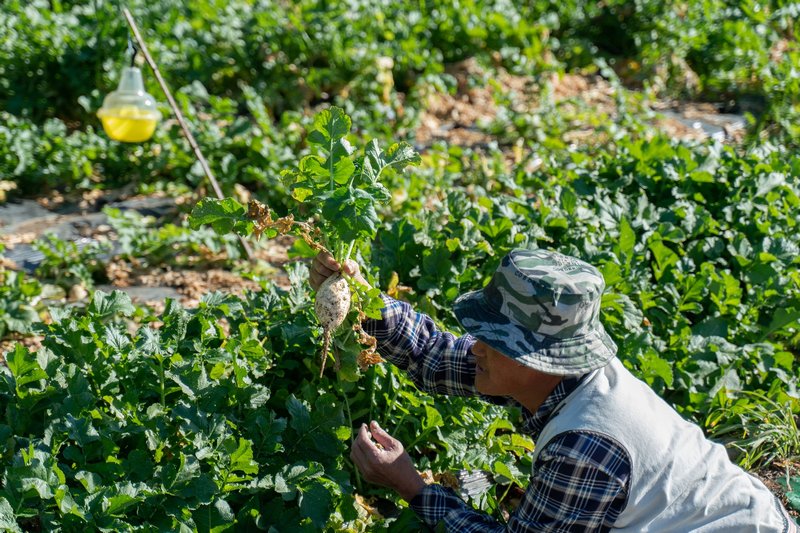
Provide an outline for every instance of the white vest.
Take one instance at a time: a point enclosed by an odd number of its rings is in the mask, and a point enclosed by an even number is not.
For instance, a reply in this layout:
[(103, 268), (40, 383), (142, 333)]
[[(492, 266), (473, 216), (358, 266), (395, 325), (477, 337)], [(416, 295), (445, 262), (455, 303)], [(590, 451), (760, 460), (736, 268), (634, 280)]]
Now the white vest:
[(539, 436), (533, 458), (534, 464), (539, 451), (552, 439), (563, 432), (579, 430), (601, 433), (619, 443), (628, 453), (631, 463), (631, 474), (627, 504), (614, 524), (614, 531), (647, 532), (782, 532), (789, 531), (790, 523), (778, 500), (763, 484), (730, 461), (724, 447), (707, 440), (699, 427), (686, 421), (644, 383), (633, 376), (615, 357), (606, 367), (594, 371), (559, 405)]

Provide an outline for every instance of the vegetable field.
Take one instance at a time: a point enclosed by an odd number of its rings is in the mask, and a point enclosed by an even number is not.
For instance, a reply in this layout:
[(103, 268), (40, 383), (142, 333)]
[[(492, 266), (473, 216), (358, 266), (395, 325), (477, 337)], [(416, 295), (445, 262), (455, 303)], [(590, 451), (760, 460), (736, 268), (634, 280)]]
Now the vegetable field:
[[(800, 504), (800, 4), (781, 0), (511, 2), (505, 0), (342, 2), (257, 0), (133, 1), (5, 0), (0, 9), (0, 531), (425, 531), (424, 527), (397, 495), (363, 481), (348, 456), (359, 425), (374, 419), (403, 442), (425, 477), (458, 489), (463, 472), (490, 471), (496, 482), (467, 498), (500, 520), (508, 517), (528, 479), (535, 442), (519, 432), (520, 413), (470, 399), (426, 395), (378, 355), (359, 321), (380, 316), (381, 292), (410, 302), (445, 329), (461, 333), (450, 306), (458, 295), (484, 286), (504, 254), (514, 248), (549, 248), (580, 257), (599, 268), (607, 281), (601, 316), (624, 364), (775, 491), (796, 518)], [(163, 118), (148, 141), (131, 143), (110, 139), (96, 114), (130, 63), (137, 64)], [(307, 266), (320, 249), (356, 261), (374, 290), (350, 282), (351, 303), (316, 311)], [(151, 70), (138, 53), (120, 8), (127, 6), (224, 194), (217, 197)]]

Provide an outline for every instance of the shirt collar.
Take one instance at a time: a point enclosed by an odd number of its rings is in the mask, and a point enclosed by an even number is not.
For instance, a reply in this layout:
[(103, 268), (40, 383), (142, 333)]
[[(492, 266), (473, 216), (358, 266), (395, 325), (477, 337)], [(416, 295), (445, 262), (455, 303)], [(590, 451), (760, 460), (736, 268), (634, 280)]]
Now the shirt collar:
[(535, 440), (551, 417), (555, 409), (568, 395), (574, 391), (577, 387), (590, 373), (580, 376), (573, 376), (565, 377), (555, 388), (534, 413), (531, 413), (527, 408), (523, 407), (523, 431)]

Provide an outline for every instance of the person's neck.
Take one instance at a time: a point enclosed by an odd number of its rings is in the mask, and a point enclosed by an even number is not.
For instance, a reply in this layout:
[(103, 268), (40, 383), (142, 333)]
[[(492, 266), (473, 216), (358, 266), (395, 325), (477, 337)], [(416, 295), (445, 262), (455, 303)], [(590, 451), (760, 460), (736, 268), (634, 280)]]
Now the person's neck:
[(532, 371), (529, 386), (512, 397), (532, 413), (535, 413), (542, 404), (558, 385), (562, 380), (564, 376), (559, 376), (541, 373), (542, 372)]

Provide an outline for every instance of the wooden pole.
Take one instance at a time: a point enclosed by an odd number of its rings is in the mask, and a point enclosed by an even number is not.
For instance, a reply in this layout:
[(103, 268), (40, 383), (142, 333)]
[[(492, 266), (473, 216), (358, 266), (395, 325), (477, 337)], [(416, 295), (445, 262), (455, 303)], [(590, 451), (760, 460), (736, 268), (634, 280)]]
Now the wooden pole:
[[(181, 127), (183, 133), (190, 145), (213, 189), (218, 199), (224, 199), (224, 196), (219, 185), (188, 126), (186, 121), (179, 107), (174, 99), (159, 70), (157, 65), (149, 53), (145, 43), (133, 18), (130, 12), (127, 8), (123, 8), (123, 13), (138, 43), (140, 49), (146, 61), (152, 70), (172, 109)], [(253, 253), (251, 247), (244, 237), (240, 235), (239, 238), (249, 260), (253, 260)]]

